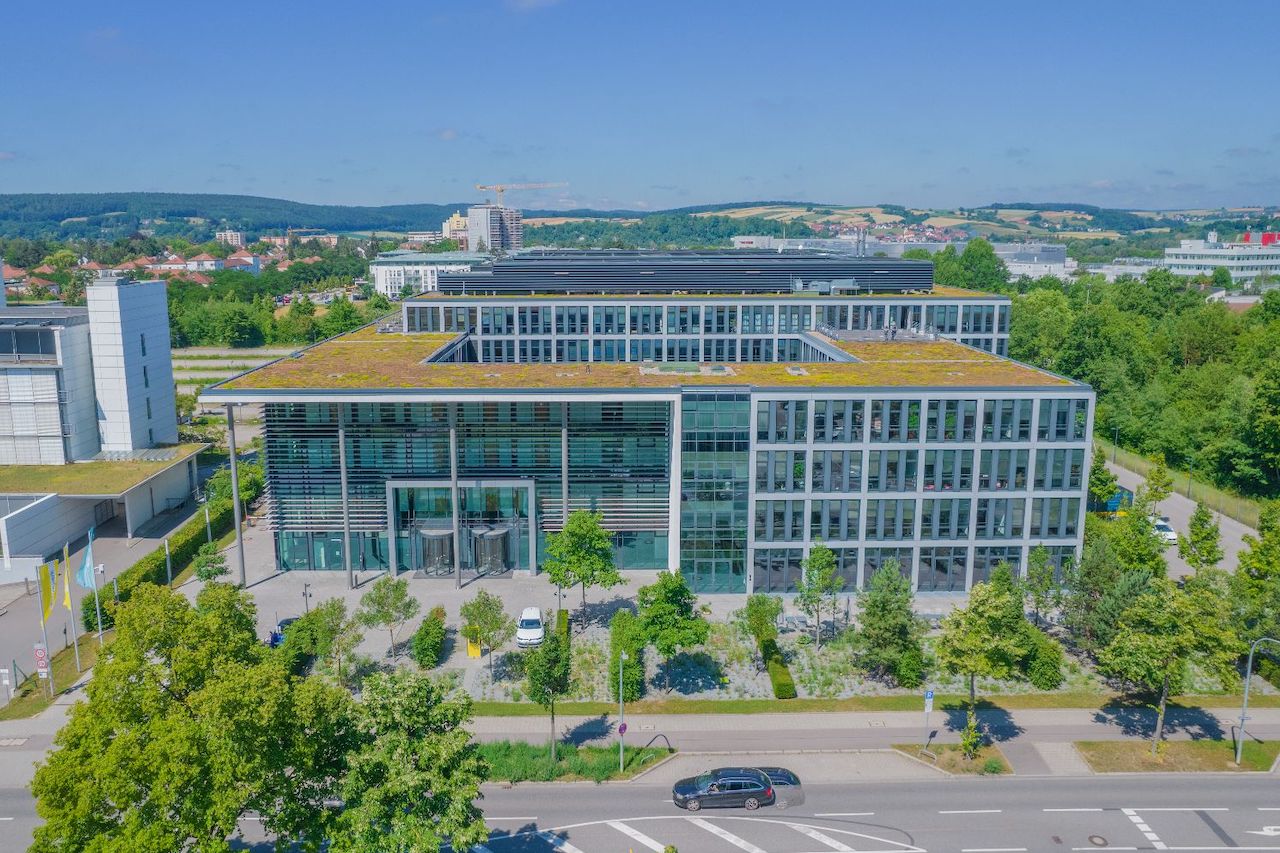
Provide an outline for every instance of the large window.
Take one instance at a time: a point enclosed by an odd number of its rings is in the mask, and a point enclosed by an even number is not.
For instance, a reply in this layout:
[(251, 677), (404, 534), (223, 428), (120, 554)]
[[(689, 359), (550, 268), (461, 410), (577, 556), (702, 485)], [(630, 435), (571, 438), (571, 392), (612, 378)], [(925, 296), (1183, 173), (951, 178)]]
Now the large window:
[(757, 401), (757, 442), (805, 442), (807, 430), (807, 400), (782, 400), (780, 401)]
[(969, 490), (972, 485), (974, 451), (970, 450), (925, 450), (924, 455), (923, 487), (926, 491)]
[(797, 592), (802, 576), (803, 553), (800, 548), (757, 548), (754, 553), (753, 576), (753, 592), (781, 593)]
[(1083, 483), (1084, 455), (1086, 451), (1082, 448), (1075, 449), (1052, 449), (1036, 451), (1034, 485), (1035, 489), (1058, 490), (1079, 490)]
[(1018, 450), (982, 450), (981, 455), (981, 465), (979, 477), (979, 489), (984, 490), (1022, 490), (1027, 488), (1029, 451), (1024, 449)]
[(1033, 401), (1029, 399), (1005, 399), (1001, 400), (985, 400), (983, 404), (983, 428), (982, 437), (984, 441), (1025, 441), (1030, 439)]
[(757, 500), (755, 506), (755, 537), (757, 541), (799, 541), (804, 539), (804, 500)]
[(643, 334), (650, 335), (663, 333), (662, 325), (663, 313), (661, 306), (632, 306), (630, 310), (630, 330), (632, 334)]
[(589, 310), (587, 306), (557, 306), (555, 310), (556, 332), (561, 335), (587, 334), (588, 330), (588, 322)]
[(860, 400), (816, 400), (814, 404), (814, 441), (822, 443), (840, 443), (859, 442), (863, 441), (864, 403)]
[(1087, 421), (1088, 401), (1081, 399), (1061, 399), (1053, 400), (1043, 399), (1040, 403), (1038, 434), (1039, 440), (1056, 441), (1069, 441), (1082, 440), (1085, 436)]
[(913, 491), (916, 487), (918, 456), (918, 450), (873, 450), (869, 452), (867, 472), (867, 491)]
[(783, 451), (756, 451), (756, 491), (773, 492), (804, 491), (806, 479), (805, 451), (781, 450)]
[(518, 324), (521, 335), (548, 335), (552, 333), (553, 311), (551, 307), (520, 307), (518, 311)]
[(908, 499), (898, 499), (880, 500), (867, 500), (865, 539), (871, 540), (909, 540), (915, 537), (915, 501)]
[(864, 589), (868, 584), (875, 573), (883, 568), (890, 568), (896, 566), (899, 572), (905, 577), (911, 579), (913, 572), (913, 549), (909, 547), (875, 547), (864, 549), (863, 556), (864, 567), (862, 581)]
[(593, 315), (593, 330), (596, 335), (620, 335), (626, 333), (626, 308), (621, 306), (597, 306), (592, 309)]
[(873, 400), (871, 404), (870, 425), (870, 437), (873, 442), (894, 442), (918, 440), (920, 435), (920, 400)]
[(969, 535), (970, 513), (970, 499), (926, 499), (922, 501), (920, 539), (967, 539)]
[(973, 441), (976, 433), (977, 413), (977, 400), (931, 400), (928, 405), (925, 436), (927, 441)]
[(1080, 503), (1079, 498), (1053, 498), (1033, 498), (1030, 534), (1034, 537), (1073, 537), (1077, 534)]
[(1021, 498), (1012, 499), (1006, 498), (979, 498), (977, 502), (976, 517), (976, 539), (1012, 539), (1021, 538), (1023, 534), (1025, 507), (1025, 500)]
[(1021, 576), (1022, 546), (979, 546), (974, 549), (973, 583), (987, 582), (993, 570), (1001, 563), (1009, 565), (1015, 577)]
[(858, 540), (859, 520), (859, 500), (811, 500), (810, 505), (810, 538), (828, 541)]
[(922, 591), (961, 591), (965, 589), (968, 555), (968, 547), (921, 547), (920, 552), (917, 590)]
[(862, 460), (862, 451), (856, 450), (846, 451), (817, 451), (813, 452), (811, 489), (815, 492), (856, 492), (861, 490)]

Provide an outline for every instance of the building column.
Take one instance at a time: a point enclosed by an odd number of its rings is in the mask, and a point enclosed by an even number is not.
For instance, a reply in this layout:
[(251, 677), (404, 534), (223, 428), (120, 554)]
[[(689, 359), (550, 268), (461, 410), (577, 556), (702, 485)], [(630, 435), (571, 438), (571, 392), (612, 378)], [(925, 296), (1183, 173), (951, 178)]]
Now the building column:
[(246, 587), (247, 583), (242, 532), (241, 504), (239, 491), (238, 460), (235, 433), (235, 416), (233, 404), (227, 404), (226, 408), (231, 477), (231, 487), (233, 502), (233, 518), (235, 530), (235, 541), (239, 574), (239, 583), (242, 588)]
[(568, 414), (569, 402), (562, 402), (561, 433), (561, 487), (562, 509), (562, 524), (567, 526), (569, 515), (569, 488), (568, 484), (569, 468)]
[(460, 537), (460, 525), (459, 518), (460, 508), (458, 478), (458, 454), (456, 416), (456, 410), (451, 414), (450, 435), (450, 471), (453, 537), (454, 541), (453, 556), (455, 583), (456, 588), (461, 588)]
[(681, 503), (682, 485), (682, 397), (676, 396), (671, 403), (671, 442), (669, 483), (668, 554), (668, 571), (679, 574), (680, 568)]
[(345, 445), (346, 434), (343, 419), (343, 407), (340, 403), (339, 414), (338, 440), (342, 521), (343, 527), (344, 567), (346, 571), (349, 589), (355, 589), (353, 566), (351, 554), (351, 538), (349, 504), (347, 459)]

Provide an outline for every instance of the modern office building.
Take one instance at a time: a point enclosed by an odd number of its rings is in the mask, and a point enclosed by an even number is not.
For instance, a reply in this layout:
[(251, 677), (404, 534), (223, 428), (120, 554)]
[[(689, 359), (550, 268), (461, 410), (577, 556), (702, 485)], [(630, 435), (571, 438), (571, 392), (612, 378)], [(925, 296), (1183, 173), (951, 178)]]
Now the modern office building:
[(0, 545), (3, 549), (3, 577), (14, 581), (33, 576), (34, 566), (85, 534), (89, 527), (122, 515), (128, 536), (150, 518), (190, 498), (195, 486), (194, 456), (199, 447), (178, 447), (165, 282), (141, 282), (102, 272), (86, 289), (87, 307), (44, 306), (10, 307), (0, 310)]
[(375, 289), (389, 299), (400, 299), (407, 286), (411, 293), (416, 294), (438, 290), (438, 277), (441, 272), (465, 272), (476, 266), (489, 263), (489, 255), (464, 252), (425, 253), (411, 250), (394, 250), (380, 253), (369, 263)]
[(508, 252), (520, 250), (523, 246), (523, 228), (521, 211), (492, 203), (469, 207), (467, 213), (467, 247), (470, 252)]
[[(1002, 561), (1025, 567), (1030, 549), (1043, 544), (1057, 563), (1077, 555), (1082, 540), (1094, 397), (1090, 387), (1000, 357), (1009, 300), (958, 290), (677, 294), (662, 289), (658, 294), (560, 292), (539, 296), (424, 296), (404, 303), (402, 331), (366, 328), (233, 378), (203, 392), (206, 404), (262, 404), (269, 511), (280, 569), (390, 570), (446, 577), (538, 571), (548, 537), (578, 508), (601, 512), (622, 569), (679, 569), (699, 593), (795, 592), (805, 554), (819, 540), (833, 549), (849, 589), (860, 587), (875, 569), (893, 559), (920, 591), (963, 591)], [(955, 307), (954, 337), (986, 346), (970, 346), (930, 329), (930, 317), (948, 323)], [(982, 332), (961, 332), (964, 317), (980, 319)]]
[(1265, 276), (1280, 276), (1280, 244), (1273, 233), (1246, 234), (1241, 242), (1220, 242), (1216, 232), (1210, 232), (1205, 240), (1182, 240), (1178, 247), (1164, 249), (1165, 266), (1173, 273), (1183, 276), (1211, 276), (1217, 267), (1224, 267), (1229, 271), (1234, 282), (1250, 282)]

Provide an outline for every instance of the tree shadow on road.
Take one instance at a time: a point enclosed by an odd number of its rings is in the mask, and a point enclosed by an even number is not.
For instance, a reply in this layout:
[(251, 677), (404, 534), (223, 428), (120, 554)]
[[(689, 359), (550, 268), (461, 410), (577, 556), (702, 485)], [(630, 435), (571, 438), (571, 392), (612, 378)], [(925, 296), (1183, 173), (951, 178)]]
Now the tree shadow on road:
[(574, 610), (574, 621), (581, 627), (593, 624), (607, 625), (609, 621), (617, 611), (625, 609), (635, 612), (635, 603), (630, 599), (617, 596), (607, 600), (596, 602), (587, 602), (585, 609), (579, 604)]
[[(991, 741), (997, 743), (1014, 739), (1024, 733), (1025, 729), (1016, 723), (1009, 711), (988, 701), (979, 700), (975, 708), (979, 726)], [(943, 711), (945, 720), (944, 727), (949, 731), (958, 733), (964, 729), (967, 723), (968, 704), (958, 704), (944, 706)]]
[(589, 718), (571, 727), (566, 727), (563, 732), (562, 741), (570, 743), (575, 746), (582, 746), (587, 743), (605, 738), (613, 734), (615, 728), (614, 724), (607, 715), (602, 714), (598, 717)]
[[(1183, 733), (1193, 740), (1210, 739), (1216, 740), (1227, 737), (1227, 733), (1216, 716), (1203, 708), (1169, 705), (1166, 716), (1164, 734)], [(1156, 707), (1115, 702), (1105, 705), (1092, 715), (1094, 722), (1114, 726), (1127, 736), (1150, 736), (1153, 732), (1157, 716)]]
[(680, 652), (668, 660), (662, 662), (658, 667), (658, 682), (665, 686), (668, 690), (687, 695), (719, 689), (722, 685), (723, 672), (719, 663), (706, 652)]

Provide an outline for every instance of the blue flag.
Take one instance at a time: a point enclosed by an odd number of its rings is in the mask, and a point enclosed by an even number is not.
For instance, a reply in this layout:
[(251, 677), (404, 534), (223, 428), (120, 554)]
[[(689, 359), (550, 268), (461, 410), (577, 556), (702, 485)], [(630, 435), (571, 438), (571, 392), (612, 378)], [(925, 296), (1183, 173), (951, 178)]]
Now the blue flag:
[(88, 543), (84, 552), (81, 566), (76, 577), (77, 582), (82, 588), (89, 589), (96, 588), (94, 573), (93, 552), (93, 545), (94, 529), (90, 528), (88, 536)]

